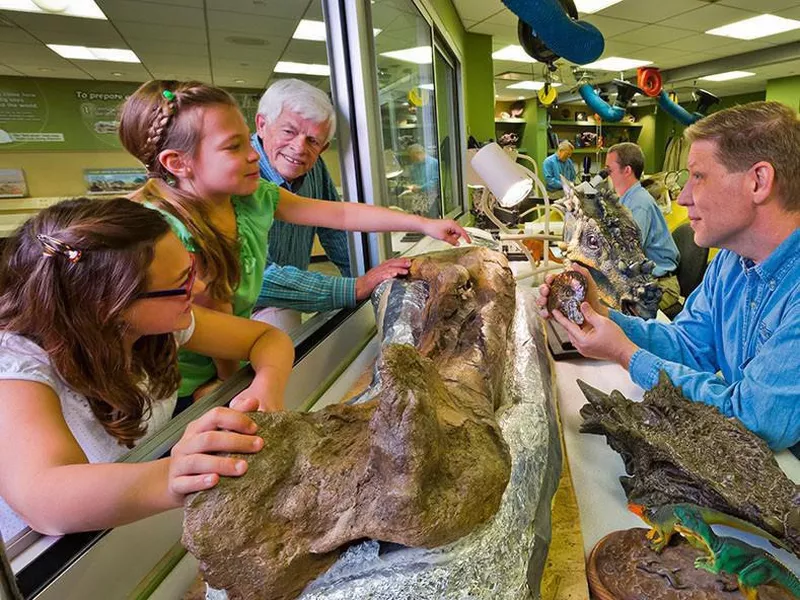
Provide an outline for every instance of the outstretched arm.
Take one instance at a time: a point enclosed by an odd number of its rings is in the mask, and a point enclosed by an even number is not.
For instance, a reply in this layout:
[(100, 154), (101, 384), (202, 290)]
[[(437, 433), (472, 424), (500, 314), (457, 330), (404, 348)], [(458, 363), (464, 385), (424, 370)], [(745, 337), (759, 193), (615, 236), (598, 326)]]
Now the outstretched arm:
[(237, 398), (254, 397), (258, 399), (260, 410), (281, 410), (284, 406), (284, 391), (293, 365), (294, 353), (293, 343), (287, 334), (269, 324), (237, 317), (196, 306), (194, 307), (195, 327), (194, 333), (184, 347), (189, 350), (215, 358), (233, 360), (249, 360), (256, 374), (251, 385), (237, 396)]
[[(253, 435), (257, 428), (250, 418), (236, 410), (221, 407), (214, 409), (190, 425), (168, 459), (138, 463), (104, 463), (90, 464), (64, 420), (60, 402), (53, 389), (42, 383), (24, 380), (0, 381), (0, 488), (0, 496), (35, 530), (48, 535), (109, 528), (128, 523), (181, 505), (186, 494), (213, 487), (221, 476), (239, 476), (247, 470), (244, 462), (216, 455), (217, 452), (257, 452), (263, 445), (263, 440)], [(236, 408), (242, 411), (253, 410), (256, 405), (251, 401), (240, 403)]]
[(470, 241), (468, 234), (459, 224), (452, 220), (430, 219), (386, 208), (347, 202), (334, 202), (314, 200), (298, 196), (280, 187), (280, 199), (276, 212), (276, 217), (281, 220), (297, 224), (327, 227), (349, 231), (377, 232), (408, 231), (419, 232), (447, 242), (457, 246), (459, 238)]

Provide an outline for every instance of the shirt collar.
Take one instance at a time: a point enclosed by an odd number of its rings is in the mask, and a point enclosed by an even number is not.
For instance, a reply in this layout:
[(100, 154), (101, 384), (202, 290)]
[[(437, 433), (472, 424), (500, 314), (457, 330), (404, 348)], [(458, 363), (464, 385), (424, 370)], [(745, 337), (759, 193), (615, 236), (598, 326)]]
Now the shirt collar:
[(633, 193), (637, 188), (641, 188), (642, 187), (640, 182), (636, 181), (633, 185), (630, 186), (620, 198), (620, 202), (621, 201)]
[(748, 258), (740, 257), (740, 262), (745, 272), (752, 269), (762, 280), (780, 280), (789, 273), (800, 258), (800, 227), (789, 236), (761, 263), (756, 263)]

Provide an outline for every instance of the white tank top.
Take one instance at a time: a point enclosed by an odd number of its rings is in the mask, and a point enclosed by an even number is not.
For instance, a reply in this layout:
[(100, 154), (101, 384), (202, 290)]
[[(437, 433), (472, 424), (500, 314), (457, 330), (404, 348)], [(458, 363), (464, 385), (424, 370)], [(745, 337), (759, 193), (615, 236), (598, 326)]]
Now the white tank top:
[[(100, 463), (113, 462), (129, 451), (104, 429), (93, 413), (85, 396), (70, 388), (59, 376), (43, 349), (25, 337), (10, 332), (0, 332), (0, 380), (21, 380), (41, 383), (51, 388), (58, 396), (65, 421), (90, 463)], [(146, 433), (137, 443), (145, 439), (169, 421), (177, 401), (177, 391), (169, 397), (153, 401), (151, 414), (146, 423)], [(7, 544), (28, 526), (0, 496), (0, 533)], [(195, 322), (193, 313), (189, 328), (174, 333), (177, 344), (182, 346), (190, 339), (194, 331)]]

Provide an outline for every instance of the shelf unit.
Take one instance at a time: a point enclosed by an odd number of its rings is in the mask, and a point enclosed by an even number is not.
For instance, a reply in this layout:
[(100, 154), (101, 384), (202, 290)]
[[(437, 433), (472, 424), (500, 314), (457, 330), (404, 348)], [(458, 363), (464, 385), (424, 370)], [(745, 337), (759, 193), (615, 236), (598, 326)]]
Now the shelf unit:
[[(591, 154), (606, 153), (608, 149), (604, 148), (591, 147), (589, 148), (578, 148), (574, 149), (573, 154)], [(557, 151), (554, 149), (548, 149), (548, 155), (555, 153)]]
[(642, 128), (642, 123), (612, 122), (575, 121), (565, 120), (551, 120), (550, 123), (553, 126), (567, 126), (590, 127), (600, 127), (604, 128), (609, 127), (623, 127)]
[[(559, 141), (564, 140), (570, 141), (575, 146), (574, 155), (590, 156), (592, 163), (592, 171), (601, 168), (604, 163), (607, 149), (619, 141), (628, 140), (633, 142), (637, 141), (643, 125), (636, 122), (609, 122), (601, 121), (558, 119), (550, 118), (549, 123), (550, 129), (554, 132)], [(603, 138), (603, 147), (599, 148), (595, 146), (585, 147), (578, 147), (575, 138), (584, 132), (592, 132)], [(555, 154), (556, 150), (548, 147), (547, 155)]]

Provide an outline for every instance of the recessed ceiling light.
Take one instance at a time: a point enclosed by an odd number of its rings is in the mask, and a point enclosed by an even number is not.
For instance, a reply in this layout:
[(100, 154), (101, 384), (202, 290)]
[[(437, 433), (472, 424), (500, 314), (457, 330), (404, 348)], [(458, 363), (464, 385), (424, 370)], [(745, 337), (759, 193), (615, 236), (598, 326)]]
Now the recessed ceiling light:
[(615, 57), (609, 57), (582, 66), (589, 69), (593, 69), (609, 71), (624, 71), (652, 64), (652, 61), (641, 60)]
[(269, 42), (264, 39), (255, 37), (247, 36), (227, 36), (224, 40), (229, 43), (238, 45), (251, 46), (264, 46), (269, 45)]
[(107, 20), (106, 16), (93, 0), (70, 0), (72, 1), (38, 0), (35, 2), (32, 0), (0, 0), (0, 10), (38, 13), (85, 18)]
[(526, 97), (522, 96), (518, 96), (517, 99), (520, 100), (524, 99)]
[(330, 76), (330, 70), (329, 65), (308, 63), (302, 63), (283, 61), (279, 61), (273, 71), (280, 73), (287, 73), (326, 76)]
[[(545, 84), (544, 82), (536, 81), (524, 81), (509, 85), (508, 85), (506, 89), (520, 89), (535, 90), (539, 90), (544, 88)], [(550, 84), (553, 87), (558, 87), (562, 85), (562, 83), (554, 82)]]
[(574, 4), (577, 10), (581, 13), (589, 14), (597, 12), (609, 7), (620, 2), (622, 0), (575, 0)]
[(95, 60), (116, 62), (137, 63), (141, 62), (132, 50), (127, 49), (105, 48), (91, 48), (83, 46), (62, 45), (54, 44), (46, 44), (49, 48), (64, 58), (86, 60)]
[(776, 16), (768, 14), (764, 14), (759, 16), (740, 21), (706, 31), (707, 34), (728, 37), (745, 40), (751, 40), (769, 36), (800, 28), (800, 21)]
[(234, 83), (241, 84), (245, 83), (247, 82), (243, 79), (234, 79)]
[[(294, 39), (313, 41), (326, 41), (326, 34), (325, 23), (321, 21), (302, 19), (299, 23), (292, 37)], [(373, 28), (373, 35), (377, 36), (383, 29)]]
[(492, 58), (495, 60), (503, 60), (520, 62), (533, 63), (537, 62), (535, 59), (528, 55), (522, 47), (518, 45), (510, 45), (492, 53)]
[(123, 76), (123, 74), (122, 72), (114, 71), (115, 72), (111, 72), (111, 75), (115, 77), (119, 77)]
[(747, 77), (753, 76), (756, 74), (752, 72), (740, 71), (731, 71), (718, 74), (701, 77), (699, 79), (701, 80), (714, 81), (716, 82), (725, 81)]
[(432, 46), (421, 46), (419, 47), (409, 48), (401, 50), (380, 53), (383, 56), (406, 62), (418, 64), (432, 64)]
[(39, 67), (37, 70), (41, 72), (52, 72), (52, 69), (44, 67)]

